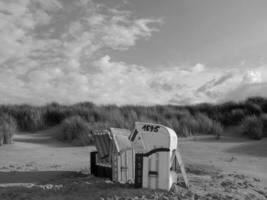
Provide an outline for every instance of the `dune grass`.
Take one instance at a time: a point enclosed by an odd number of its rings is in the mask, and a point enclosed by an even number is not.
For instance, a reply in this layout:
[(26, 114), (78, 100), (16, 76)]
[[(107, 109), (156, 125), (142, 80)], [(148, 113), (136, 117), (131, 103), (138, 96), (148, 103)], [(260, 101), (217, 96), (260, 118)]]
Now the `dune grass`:
[(259, 140), (267, 136), (267, 114), (262, 114), (264, 115), (256, 116), (257, 115), (247, 116), (242, 122), (241, 129), (243, 134), (253, 139)]
[(194, 116), (191, 115), (183, 117), (178, 121), (180, 122), (176, 122), (177, 124), (176, 132), (180, 133), (181, 136), (203, 135), (209, 134), (210, 135), (219, 135), (223, 132), (223, 128), (220, 123), (209, 118), (207, 115), (203, 114), (198, 114)]
[[(175, 130), (178, 136), (185, 136), (199, 134), (208, 134), (219, 135), (226, 128), (233, 126), (245, 127), (244, 124), (249, 123), (254, 123), (250, 117), (260, 118), (267, 114), (266, 106), (267, 104), (267, 99), (260, 97), (254, 97), (242, 102), (228, 102), (220, 104), (210, 104), (206, 103), (194, 105), (182, 106), (166, 105), (144, 106), (127, 106), (105, 105), (99, 106), (89, 102), (79, 103), (67, 106), (53, 103), (42, 106), (18, 105), (4, 105), (0, 106), (0, 114), (6, 114), (14, 118), (18, 126), (18, 130), (22, 131), (33, 132), (54, 126), (62, 123), (64, 127), (69, 126), (69, 119), (74, 116), (78, 116), (84, 121), (79, 124), (88, 123), (82, 126), (86, 131), (87, 124), (91, 128), (99, 126), (125, 128), (132, 130), (134, 126), (134, 122), (138, 121), (158, 123), (165, 125)], [(260, 132), (254, 131), (249, 134), (243, 133), (253, 138), (262, 138)], [(266, 119), (263, 125), (263, 130), (266, 126)], [(72, 123), (77, 123), (77, 118), (76, 121), (72, 119)]]
[(62, 141), (70, 143), (75, 145), (82, 146), (89, 145), (93, 143), (93, 141), (91, 131), (92, 131), (91, 128), (88, 123), (79, 116), (73, 116), (68, 118), (67, 118), (63, 121), (61, 126), (61, 130), (57, 133), (56, 138)]
[(12, 143), (12, 139), (16, 131), (16, 123), (12, 116), (11, 116), (7, 114), (0, 114), (0, 147), (3, 144), (10, 144)]

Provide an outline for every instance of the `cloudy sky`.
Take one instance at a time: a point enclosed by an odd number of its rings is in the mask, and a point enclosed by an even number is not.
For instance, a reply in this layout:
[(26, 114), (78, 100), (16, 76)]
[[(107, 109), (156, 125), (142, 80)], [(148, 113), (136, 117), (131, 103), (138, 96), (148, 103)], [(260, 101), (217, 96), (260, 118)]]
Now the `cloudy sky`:
[(204, 102), (221, 102), (227, 100), (240, 100), (250, 96), (261, 95), (267, 97), (267, 0), (261, 0), (162, 0), (0, 0), (0, 103), (17, 103), (42, 104), (53, 102), (69, 104), (84, 101), (90, 101), (101, 104), (142, 104), (146, 105), (155, 104), (188, 104)]

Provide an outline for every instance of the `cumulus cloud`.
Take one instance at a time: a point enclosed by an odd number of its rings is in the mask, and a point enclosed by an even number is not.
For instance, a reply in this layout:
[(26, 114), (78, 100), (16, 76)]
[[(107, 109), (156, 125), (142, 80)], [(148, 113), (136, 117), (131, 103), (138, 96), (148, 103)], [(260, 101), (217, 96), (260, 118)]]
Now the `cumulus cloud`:
[[(216, 71), (211, 70), (213, 74), (213, 78), (209, 79), (198, 87), (196, 91), (196, 94), (202, 102), (222, 102), (232, 100), (230, 101), (235, 101), (243, 100), (248, 97), (257, 95), (260, 96), (265, 96), (265, 86), (260, 85), (262, 84), (264, 85), (267, 81), (267, 77), (263, 76), (266, 72), (266, 68), (262, 66), (258, 67), (251, 69), (233, 68), (226, 71), (217, 69)], [(255, 91), (252, 90), (255, 89)]]
[[(197, 103), (206, 100), (203, 96), (197, 95), (196, 91), (200, 83), (205, 83), (206, 79), (214, 76), (214, 73), (199, 71), (191, 73), (178, 66), (170, 68), (165, 68), (158, 70), (149, 69), (143, 66), (131, 65), (121, 62), (112, 61), (111, 57), (106, 55), (97, 61), (95, 65), (99, 67), (100, 71), (99, 73), (90, 77), (94, 84), (92, 88), (95, 88), (95, 92), (101, 98), (96, 101), (103, 103), (106, 101), (107, 96), (110, 102), (120, 104), (180, 104)], [(223, 71), (218, 71), (216, 75), (221, 74)], [(198, 76), (200, 72), (204, 76)]]
[(107, 7), (89, 0), (71, 1), (50, 0), (46, 1), (36, 0), (29, 0), (19, 1), (13, 0), (11, 1), (0, 1), (0, 8), (0, 99), (1, 103), (25, 103), (42, 104), (53, 101), (64, 103), (74, 103), (80, 101), (91, 101), (103, 104), (109, 103), (124, 104), (179, 104), (198, 103), (206, 101), (213, 102), (219, 101), (225, 96), (230, 99), (236, 97), (235, 95), (240, 93), (245, 96), (266, 91), (267, 72), (265, 66), (244, 71), (235, 67), (227, 71), (220, 69), (206, 67), (202, 62), (188, 68), (182, 66), (164, 67), (157, 69), (152, 69), (147, 67), (114, 60), (106, 53), (111, 50), (124, 51), (136, 45), (140, 39), (146, 40), (153, 36), (154, 32), (159, 30), (163, 21), (159, 19), (134, 17), (130, 11)]
[(250, 70), (249, 71), (248, 70), (244, 76), (243, 81), (245, 83), (258, 83), (262, 82), (262, 76), (260, 71)]
[[(40, 41), (34, 36), (37, 35), (36, 29), (40, 26), (50, 23), (52, 16), (48, 13), (52, 10), (59, 9), (61, 8), (54, 5), (61, 5), (57, 0), (44, 1), (32, 1), (28, 0), (22, 1), (13, 0), (11, 1), (0, 1), (0, 44), (1, 42), (0, 51), (0, 68), (4, 66), (8, 66), (11, 68), (17, 68), (17, 65), (24, 63), (24, 65), (20, 68), (28, 68), (27, 64), (31, 66), (36, 61), (31, 57), (34, 52), (38, 51), (41, 47), (39, 44), (43, 41)], [(47, 6), (50, 2), (51, 6)]]
[(221, 101), (226, 101), (230, 100), (237, 101), (244, 100), (249, 97), (254, 96), (260, 96), (267, 97), (267, 77), (266, 75), (267, 71), (266, 66), (262, 66), (255, 69), (252, 69), (247, 71), (242, 74), (242, 79), (239, 84), (237, 84), (232, 88), (226, 91), (225, 95), (221, 98)]
[(203, 64), (199, 63), (197, 63), (192, 69), (193, 72), (197, 73), (201, 72), (205, 70), (205, 66)]
[[(116, 63), (111, 62), (106, 55), (96, 62), (93, 54), (101, 55), (101, 49), (108, 48), (116, 50), (126, 50), (130, 47), (136, 45), (137, 40), (141, 38), (148, 39), (162, 22), (158, 19), (138, 18), (132, 17), (131, 12), (114, 8), (109, 8), (104, 5), (88, 0), (71, 2), (55, 0), (42, 1), (40, 0), (31, 0), (19, 1), (0, 1), (0, 62), (1, 76), (0, 85), (1, 103), (11, 102), (16, 103), (45, 103), (49, 101), (57, 101), (65, 103), (73, 103), (79, 101), (91, 101), (98, 100), (103, 103), (108, 103), (105, 95), (110, 95), (112, 91), (105, 93), (106, 86), (102, 83), (114, 84), (113, 89), (117, 89), (116, 84), (119, 85), (126, 81), (124, 70), (130, 70), (120, 62)], [(118, 78), (118, 82), (112, 81), (116, 72), (122, 76)], [(141, 71), (136, 69), (130, 71), (138, 76)], [(92, 68), (99, 68), (100, 73), (94, 74)], [(119, 64), (117, 71), (112, 69), (115, 64)], [(137, 83), (137, 87), (142, 83)], [(115, 102), (115, 96), (112, 101)], [(101, 79), (103, 83), (99, 82)]]

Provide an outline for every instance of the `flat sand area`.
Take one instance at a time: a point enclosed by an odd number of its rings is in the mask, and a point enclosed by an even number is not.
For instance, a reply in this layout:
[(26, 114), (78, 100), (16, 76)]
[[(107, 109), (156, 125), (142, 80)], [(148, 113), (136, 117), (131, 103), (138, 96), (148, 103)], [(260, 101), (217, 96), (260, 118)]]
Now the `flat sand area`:
[(185, 163), (189, 164), (192, 163), (207, 165), (210, 165), (222, 170), (223, 172), (230, 173), (236, 172), (237, 173), (246, 175), (256, 177), (262, 180), (267, 187), (267, 138), (259, 141), (252, 140), (245, 138), (236, 137), (224, 136), (219, 140), (214, 139), (212, 136), (198, 136), (200, 137), (188, 138), (183, 138), (179, 141), (183, 159)]
[[(217, 140), (212, 136), (201, 136), (186, 138), (179, 138), (179, 148), (188, 173), (189, 180), (196, 195), (204, 196), (215, 194), (220, 199), (220, 194), (225, 196), (237, 194), (236, 199), (252, 198), (253, 199), (263, 199), (267, 198), (267, 138), (260, 141), (256, 141), (240, 137), (231, 137), (226, 135)], [(15, 191), (6, 188), (13, 186), (26, 186), (30, 184), (55, 183), (59, 180), (65, 179), (75, 172), (89, 172), (90, 168), (90, 152), (96, 149), (93, 147), (77, 147), (57, 141), (51, 135), (58, 131), (58, 127), (35, 133), (21, 133), (16, 135), (14, 139), (14, 143), (10, 145), (5, 145), (0, 147), (0, 198), (2, 190), (2, 196), (12, 195)], [(92, 190), (98, 194), (102, 195), (101, 190), (90, 187), (80, 191), (85, 196)], [(87, 178), (83, 179), (83, 184), (95, 180), (91, 175)], [(66, 184), (75, 182), (77, 179), (74, 177), (65, 182)], [(76, 193), (70, 194), (64, 193), (62, 199), (66, 195), (76, 195)], [(220, 175), (212, 170), (220, 171)], [(33, 193), (39, 197), (40, 193)], [(129, 193), (136, 190), (128, 190)], [(126, 190), (118, 190), (122, 192)], [(210, 191), (210, 194), (205, 193)]]
[(52, 129), (35, 133), (25, 133), (17, 134), (14, 139), (14, 143), (10, 145), (5, 145), (0, 147), (0, 184), (11, 183), (39, 182), (64, 173), (72, 171), (78, 172), (84, 170), (89, 170), (90, 162), (90, 151), (95, 150), (95, 147), (77, 147), (57, 141), (50, 136), (59, 128), (54, 128)]

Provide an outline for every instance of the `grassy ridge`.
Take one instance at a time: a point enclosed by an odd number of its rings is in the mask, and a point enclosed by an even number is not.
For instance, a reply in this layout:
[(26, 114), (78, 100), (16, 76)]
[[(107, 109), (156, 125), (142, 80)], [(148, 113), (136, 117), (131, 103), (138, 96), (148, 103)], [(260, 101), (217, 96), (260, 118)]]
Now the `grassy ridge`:
[[(221, 104), (202, 104), (186, 106), (176, 106), (172, 105), (156, 106), (123, 106), (119, 107), (114, 105), (98, 106), (88, 102), (75, 104), (70, 106), (60, 105), (56, 103), (52, 103), (44, 106), (16, 105), (4, 105), (0, 106), (0, 114), (4, 114), (10, 116), (15, 119), (17, 126), (20, 131), (32, 131), (32, 132), (50, 127), (62, 123), (66, 126), (70, 125), (76, 127), (79, 122), (83, 128), (85, 122), (89, 128), (100, 127), (104, 128), (112, 126), (113, 127), (132, 129), (135, 121), (142, 121), (160, 123), (174, 129), (179, 136), (186, 136), (194, 134), (213, 134), (218, 135), (226, 128), (230, 126), (239, 125), (244, 128), (244, 133), (250, 137), (255, 139), (259, 139), (266, 136), (266, 127), (267, 99), (259, 97), (254, 97), (242, 102), (229, 102)], [(248, 123), (253, 127), (255, 124), (260, 123), (259, 129), (253, 132), (249, 127)], [(79, 115), (78, 123), (75, 119), (67, 119)], [(66, 135), (71, 133), (65, 130)]]

